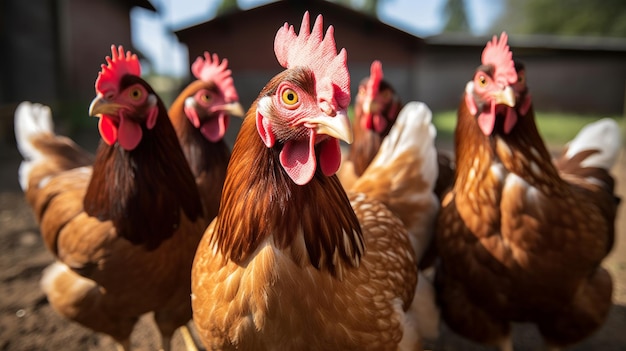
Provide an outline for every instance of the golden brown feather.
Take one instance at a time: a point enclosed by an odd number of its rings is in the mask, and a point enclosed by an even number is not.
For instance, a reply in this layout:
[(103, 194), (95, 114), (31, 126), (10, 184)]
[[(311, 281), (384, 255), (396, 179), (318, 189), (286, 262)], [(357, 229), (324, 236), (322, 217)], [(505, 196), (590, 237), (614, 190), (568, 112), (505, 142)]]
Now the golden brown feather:
[[(20, 169), (20, 176), (28, 202), (32, 206), (46, 246), (58, 260), (45, 270), (41, 283), (50, 303), (58, 313), (95, 331), (109, 334), (127, 350), (130, 345), (129, 338), (135, 323), (142, 314), (153, 311), (166, 348), (175, 329), (187, 323), (191, 317), (190, 292), (190, 271), (194, 253), (207, 222), (202, 218), (202, 207), (196, 186), (162, 102), (157, 101), (159, 113), (151, 130), (144, 127), (142, 141), (131, 152), (117, 145), (101, 144), (94, 158), (67, 138), (54, 135), (49, 108), (24, 102), (16, 113), (16, 139), (25, 159)], [(146, 84), (131, 78), (127, 84)], [(146, 85), (147, 92), (155, 93)]]
[[(611, 159), (619, 142), (612, 131), (603, 143), (582, 133), (572, 142), (580, 151), (565, 156), (553, 164), (551, 157), (537, 129), (532, 105), (523, 80), (515, 84), (516, 102), (513, 112), (497, 106), (493, 132), (486, 135), (481, 113), (488, 113), (489, 105), (473, 114), (464, 98), (459, 107), (455, 143), (457, 171), (454, 186), (444, 199), (439, 217), (436, 241), (440, 259), (436, 279), (443, 320), (456, 332), (476, 342), (500, 346), (501, 351), (511, 349), (511, 322), (530, 322), (536, 324), (547, 346), (557, 348), (575, 343), (588, 336), (602, 325), (611, 306), (612, 284), (609, 274), (601, 265), (613, 243), (616, 206), (613, 191), (613, 182), (609, 173), (612, 162), (592, 160), (593, 155), (600, 153)], [(483, 80), (493, 67), (481, 66), (475, 75)], [(469, 84), (465, 94), (470, 94), (479, 84)], [(479, 94), (475, 93), (470, 99), (478, 99)]]

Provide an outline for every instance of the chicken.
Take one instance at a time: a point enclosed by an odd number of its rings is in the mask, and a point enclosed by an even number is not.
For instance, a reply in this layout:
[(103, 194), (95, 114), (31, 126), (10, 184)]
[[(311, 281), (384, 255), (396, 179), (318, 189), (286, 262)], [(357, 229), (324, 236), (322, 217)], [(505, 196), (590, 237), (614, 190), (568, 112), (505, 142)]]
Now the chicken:
[(227, 59), (220, 61), (218, 55), (205, 52), (203, 57), (198, 57), (192, 65), (191, 70), (196, 80), (187, 85), (172, 104), (169, 110), (169, 116), (176, 131), (187, 160), (195, 177), (196, 181), (205, 210), (205, 217), (208, 223), (217, 215), (226, 169), (230, 156), (230, 148), (223, 139), (229, 123), (230, 116), (242, 117), (244, 112), (238, 101), (238, 95), (233, 82)]
[[(430, 112), (424, 104), (414, 105), (396, 122), (397, 126), (382, 145), (377, 158), (347, 196), (335, 174), (341, 161), (339, 140), (352, 142), (352, 132), (346, 110), (350, 101), (346, 50), (336, 51), (332, 25), (324, 36), (322, 16), (318, 16), (310, 32), (307, 11), (298, 34), (286, 23), (276, 34), (274, 48), (278, 61), (286, 69), (270, 80), (248, 111), (234, 146), (226, 177), (219, 214), (206, 231), (197, 252), (192, 271), (192, 305), (195, 324), (207, 349), (270, 350), (329, 350), (420, 349), (420, 307), (414, 298), (417, 281), (416, 250), (417, 240), (410, 236), (393, 208), (411, 209), (412, 217), (426, 227), (433, 224), (438, 204), (431, 191), (437, 175), (434, 135)], [(381, 182), (388, 187), (384, 189), (371, 185)]]
[(370, 76), (365, 78), (360, 82), (354, 106), (354, 117), (353, 122), (354, 140), (350, 148), (344, 164), (349, 165), (350, 173), (354, 175), (353, 179), (349, 184), (345, 177), (341, 178), (343, 184), (349, 188), (355, 179), (360, 177), (377, 153), (383, 139), (389, 132), (403, 105), (391, 84), (383, 79), (382, 63), (378, 60), (374, 60), (370, 68)]
[[(354, 183), (363, 173), (377, 153), (383, 140), (389, 132), (404, 105), (392, 85), (384, 79), (381, 60), (374, 60), (370, 68), (370, 76), (365, 78), (360, 82), (354, 108), (354, 118), (352, 122), (354, 134), (354, 141), (350, 146), (348, 154), (342, 162), (338, 175), (345, 189), (350, 189)], [(435, 194), (440, 195), (452, 184), (454, 172), (454, 163), (449, 155), (438, 150), (438, 157), (439, 174), (435, 188)]]
[(613, 120), (605, 119), (585, 127), (568, 145), (562, 156), (554, 163), (536, 127), (531, 97), (526, 88), (525, 72), (519, 64), (517, 73), (507, 42), (507, 35), (503, 32), (499, 40), (494, 36), (482, 53), (482, 63), (467, 86), (459, 108), (455, 142), (457, 170), (454, 186), (444, 198), (438, 220), (436, 239), (440, 260), (437, 266), (436, 285), (443, 320), (455, 332), (478, 343), (496, 346), (501, 350), (512, 350), (511, 322), (536, 323), (547, 349), (556, 350), (586, 338), (603, 324), (612, 303), (612, 281), (610, 275), (601, 265), (613, 244), (616, 209), (613, 180), (609, 172), (616, 159), (620, 146), (619, 128)]
[(110, 335), (127, 351), (130, 347), (130, 335), (137, 320), (143, 314), (152, 311), (162, 337), (163, 348), (167, 350), (173, 332), (191, 319), (190, 285), (191, 266), (197, 245), (207, 224), (202, 215), (202, 206), (196, 185), (162, 101), (148, 84), (140, 78), (140, 65), (137, 56), (113, 46), (111, 57), (107, 57), (95, 84), (97, 96), (91, 103), (89, 114), (100, 118), (98, 127), (102, 140), (94, 158), (66, 137), (55, 135), (49, 107), (23, 102), (15, 112), (16, 141), (24, 159), (19, 170), (20, 183), (39, 223), (41, 234), (47, 247), (57, 260), (44, 271), (41, 286), (53, 308), (63, 316), (95, 331)]

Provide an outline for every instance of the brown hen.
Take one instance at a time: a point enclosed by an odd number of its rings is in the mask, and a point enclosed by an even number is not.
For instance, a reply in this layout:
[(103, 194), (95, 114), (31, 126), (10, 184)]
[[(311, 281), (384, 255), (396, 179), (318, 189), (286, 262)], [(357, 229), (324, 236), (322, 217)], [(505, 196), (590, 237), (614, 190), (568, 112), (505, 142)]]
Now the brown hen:
[(217, 54), (210, 54), (206, 51), (203, 57), (198, 57), (191, 66), (191, 70), (196, 80), (187, 85), (174, 101), (169, 110), (169, 116), (176, 131), (184, 153), (196, 181), (205, 210), (205, 217), (209, 223), (217, 214), (227, 166), (230, 158), (230, 149), (224, 138), (231, 116), (242, 117), (244, 112), (238, 101), (238, 95), (233, 82), (227, 59), (220, 60)]
[[(345, 189), (350, 189), (354, 183), (363, 173), (377, 154), (382, 142), (391, 129), (404, 105), (391, 83), (383, 79), (384, 75), (381, 61), (375, 59), (370, 66), (370, 75), (360, 82), (354, 106), (354, 116), (352, 123), (354, 134), (354, 140), (337, 174)], [(435, 185), (435, 193), (440, 197), (446, 189), (452, 185), (454, 170), (454, 163), (452, 157), (438, 150), (437, 160), (439, 169), (437, 181)]]
[(436, 239), (440, 262), (437, 268), (436, 282), (443, 320), (456, 332), (476, 342), (498, 346), (500, 350), (512, 350), (511, 322), (529, 322), (537, 325), (548, 349), (556, 350), (586, 338), (603, 324), (611, 305), (612, 283), (610, 275), (601, 265), (613, 244), (616, 209), (613, 180), (609, 173), (620, 147), (619, 129), (613, 120), (606, 119), (587, 126), (568, 146), (555, 165), (536, 127), (531, 98), (526, 87), (525, 72), (519, 64), (516, 71), (504, 32), (499, 41), (495, 36), (482, 53), (482, 63), (467, 86), (458, 113), (458, 122), (455, 134), (457, 170), (454, 186), (443, 200)]
[[(367, 350), (396, 349), (415, 350), (420, 348), (418, 305), (414, 297), (417, 282), (416, 245), (393, 210), (397, 206), (411, 206), (414, 213), (421, 213), (422, 226), (431, 225), (437, 205), (432, 190), (437, 171), (430, 113), (422, 103), (414, 109), (418, 116), (403, 117), (381, 148), (382, 155), (347, 196), (335, 174), (341, 159), (338, 138), (350, 142), (352, 134), (346, 112), (350, 99), (345, 49), (337, 55), (331, 26), (324, 36), (321, 15), (309, 33), (309, 13), (305, 13), (299, 35), (287, 24), (278, 31), (275, 41), (276, 57), (286, 70), (274, 77), (264, 88), (248, 112), (236, 141), (228, 169), (218, 217), (208, 228), (198, 249), (192, 273), (192, 299), (195, 323), (208, 349), (267, 350)], [(385, 177), (389, 193), (370, 188), (369, 177)], [(393, 200), (391, 194), (400, 196), (404, 190), (424, 195)], [(402, 174), (386, 172), (378, 166), (396, 168)]]
[(190, 270), (195, 250), (206, 225), (197, 188), (163, 103), (148, 84), (139, 77), (140, 67), (136, 56), (112, 46), (112, 54), (96, 80), (97, 95), (90, 107), (90, 114), (100, 116), (99, 128), (102, 140), (94, 158), (65, 137), (55, 135), (49, 107), (23, 102), (15, 113), (16, 138), (24, 160), (20, 168), (20, 181), (39, 223), (44, 242), (58, 260), (44, 271), (41, 284), (51, 305), (58, 313), (95, 331), (109, 334), (127, 351), (130, 347), (130, 335), (140, 315), (152, 311), (162, 337), (162, 348), (169, 349), (171, 336), (177, 328), (186, 324), (191, 319), (190, 292)]

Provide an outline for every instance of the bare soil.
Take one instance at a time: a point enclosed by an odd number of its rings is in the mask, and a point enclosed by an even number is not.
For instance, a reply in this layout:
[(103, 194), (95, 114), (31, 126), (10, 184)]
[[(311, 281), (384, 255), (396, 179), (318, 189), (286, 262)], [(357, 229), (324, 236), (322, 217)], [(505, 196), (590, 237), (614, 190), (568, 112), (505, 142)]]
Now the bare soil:
[[(47, 252), (40, 237), (38, 227), (17, 183), (17, 171), (21, 158), (12, 142), (0, 142), (0, 350), (116, 350), (116, 346), (109, 337), (95, 333), (65, 319), (53, 311), (38, 284), (42, 270), (53, 261), (52, 255)], [(626, 204), (622, 203), (618, 217), (616, 246), (604, 265), (611, 272), (615, 282), (614, 304), (608, 319), (602, 328), (588, 340), (568, 350), (600, 350), (609, 351), (626, 350)], [(149, 314), (139, 322), (132, 338), (132, 345), (135, 350), (156, 350), (159, 343), (156, 330)], [(540, 349), (540, 340), (537, 332), (532, 326), (522, 325), (515, 328), (514, 339), (518, 351)], [(489, 350), (469, 343), (444, 330), (440, 339), (427, 346), (435, 350)], [(626, 200), (626, 151), (622, 153), (615, 170), (619, 195)], [(174, 351), (184, 349), (179, 333), (175, 335)]]

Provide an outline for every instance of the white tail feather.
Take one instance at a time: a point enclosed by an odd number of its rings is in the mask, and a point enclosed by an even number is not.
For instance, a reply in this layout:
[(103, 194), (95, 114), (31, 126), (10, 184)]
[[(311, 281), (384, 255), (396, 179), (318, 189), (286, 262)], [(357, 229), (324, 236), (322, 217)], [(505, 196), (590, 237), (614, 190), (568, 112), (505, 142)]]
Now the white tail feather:
[(437, 161), (436, 159), (437, 155), (434, 142), (436, 135), (436, 130), (432, 123), (432, 112), (425, 103), (413, 101), (406, 104), (401, 111), (389, 133), (384, 139), (376, 156), (368, 168), (373, 168), (384, 167), (404, 153), (408, 151), (416, 153), (416, 158), (424, 160), (424, 164), (429, 166), (421, 169), (422, 178), (434, 187), (438, 174)]
[(439, 207), (439, 202), (433, 191), (438, 175), (437, 152), (435, 146), (436, 129), (432, 123), (432, 112), (423, 102), (409, 102), (401, 111), (389, 134), (384, 139), (376, 156), (352, 189), (360, 189), (361, 182), (365, 182), (369, 178), (375, 178), (380, 198), (402, 221), (411, 234), (410, 236), (417, 258), (421, 259), (432, 238), (434, 221)]
[(49, 299), (50, 300), (64, 300), (60, 294), (67, 296), (85, 296), (88, 292), (96, 287), (95, 282), (81, 276), (74, 272), (66, 265), (58, 261), (55, 261), (43, 270), (40, 282), (40, 286)]
[(28, 176), (33, 166), (44, 157), (32, 144), (32, 137), (41, 134), (53, 134), (54, 126), (52, 118), (52, 113), (49, 107), (41, 104), (25, 101), (19, 104), (14, 114), (14, 127), (16, 140), (18, 149), (24, 159), (20, 166), (18, 171), (20, 184), (22, 189), (26, 190), (28, 186)]
[(596, 167), (609, 170), (615, 163), (617, 159), (621, 145), (621, 132), (619, 126), (615, 120), (609, 118), (605, 118), (589, 124), (582, 128), (575, 138), (569, 142), (566, 154), (566, 158), (570, 158), (582, 151), (595, 149), (601, 152), (592, 155), (584, 160), (580, 165), (584, 167)]

